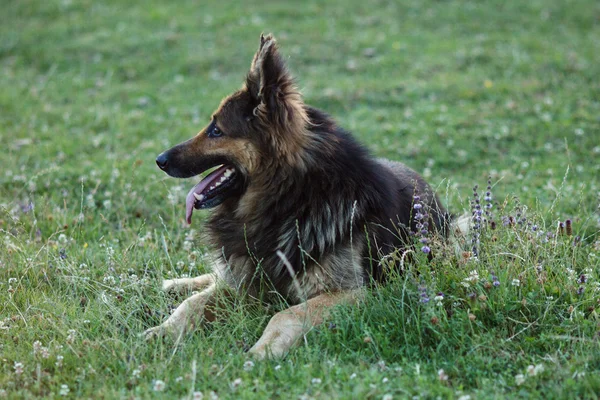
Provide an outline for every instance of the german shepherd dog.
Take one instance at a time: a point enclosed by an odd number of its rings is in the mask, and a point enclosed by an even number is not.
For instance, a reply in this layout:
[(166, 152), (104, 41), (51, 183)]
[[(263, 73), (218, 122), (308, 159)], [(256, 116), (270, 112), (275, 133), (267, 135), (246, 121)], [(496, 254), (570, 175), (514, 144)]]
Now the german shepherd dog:
[(447, 213), (430, 187), (418, 174), (401, 163), (375, 158), (327, 114), (304, 103), (272, 36), (261, 36), (260, 43), (242, 88), (224, 99), (212, 116), (211, 122), (194, 137), (160, 154), (155, 161), (171, 177), (188, 178), (217, 167), (191, 189), (186, 200), (186, 219), (190, 224), (194, 209), (213, 209), (207, 228), (214, 253), (213, 272), (194, 278), (168, 280), (162, 285), (165, 290), (193, 290), (197, 292), (183, 302), (164, 323), (145, 332), (147, 338), (169, 335), (177, 339), (204, 320), (214, 320), (216, 296), (223, 289), (229, 293), (243, 293), (253, 297), (272, 299), (268, 292), (292, 306), (274, 315), (258, 341), (249, 351), (259, 358), (284, 356), (294, 344), (313, 327), (321, 323), (332, 306), (342, 303), (355, 303), (369, 283), (384, 281), (390, 270), (381, 263), (381, 258), (396, 251), (409, 250), (414, 241), (410, 234), (417, 230), (413, 214), (414, 195), (418, 194), (422, 206), (427, 209), (429, 229), (445, 236), (448, 224)]

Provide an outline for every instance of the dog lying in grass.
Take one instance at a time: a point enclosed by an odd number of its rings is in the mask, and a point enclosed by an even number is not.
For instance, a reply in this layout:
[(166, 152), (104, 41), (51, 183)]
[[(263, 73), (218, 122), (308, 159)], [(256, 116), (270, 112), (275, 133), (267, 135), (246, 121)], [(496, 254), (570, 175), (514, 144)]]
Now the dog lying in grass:
[[(285, 300), (290, 307), (273, 316), (259, 340), (249, 351), (257, 357), (282, 357), (309, 330), (323, 321), (329, 308), (343, 302), (356, 303), (363, 288), (372, 282), (384, 282), (389, 271), (380, 260), (387, 254), (413, 246), (412, 232), (423, 229), (446, 236), (448, 224), (447, 213), (430, 187), (416, 172), (399, 162), (373, 158), (366, 149), (324, 112), (305, 104), (290, 75), (273, 36), (261, 36), (260, 43), (242, 88), (224, 99), (212, 116), (211, 122), (194, 137), (160, 154), (156, 160), (159, 167), (172, 177), (189, 178), (216, 168), (191, 189), (186, 199), (186, 220), (190, 224), (194, 209), (212, 209), (212, 215), (206, 226), (214, 253), (212, 272), (198, 277), (164, 281), (164, 290), (190, 289), (198, 292), (185, 300), (164, 323), (146, 331), (146, 338), (168, 335), (178, 338), (205, 320), (215, 319), (215, 303), (221, 288), (229, 293), (239, 293), (269, 301), (274, 297)], [(415, 198), (423, 209), (414, 209)]]

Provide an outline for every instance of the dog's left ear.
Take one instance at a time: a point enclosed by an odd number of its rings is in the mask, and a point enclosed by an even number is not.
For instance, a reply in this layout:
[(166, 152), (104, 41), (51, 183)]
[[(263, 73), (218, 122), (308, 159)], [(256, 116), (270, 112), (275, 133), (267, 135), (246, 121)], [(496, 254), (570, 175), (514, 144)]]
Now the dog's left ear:
[(287, 123), (294, 118), (296, 112), (302, 112), (303, 104), (301, 96), (296, 87), (284, 61), (279, 52), (276, 41), (271, 34), (266, 36), (261, 35), (259, 48), (253, 59), (246, 81), (246, 88), (257, 101), (258, 105), (254, 110), (255, 117), (261, 114), (272, 122)]

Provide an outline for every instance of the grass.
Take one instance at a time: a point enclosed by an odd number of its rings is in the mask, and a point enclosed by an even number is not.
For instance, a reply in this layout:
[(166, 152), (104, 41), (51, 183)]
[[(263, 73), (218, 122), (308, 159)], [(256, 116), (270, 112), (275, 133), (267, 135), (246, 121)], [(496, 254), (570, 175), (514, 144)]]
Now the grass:
[[(0, 396), (18, 398), (67, 396), (73, 398), (181, 398), (214, 394), (222, 398), (436, 398), (596, 398), (600, 392), (600, 282), (599, 205), (600, 145), (600, 5), (594, 1), (426, 1), (412, 2), (308, 1), (301, 4), (249, 1), (234, 7), (227, 2), (89, 1), (26, 1), (4, 3), (0, 23), (0, 134), (2, 146), (0, 181)], [(259, 336), (270, 316), (243, 301), (231, 308), (228, 319), (194, 333), (177, 347), (167, 342), (145, 343), (137, 334), (163, 320), (177, 300), (158, 291), (160, 279), (205, 272), (204, 245), (194, 237), (203, 225), (196, 221), (192, 231), (183, 225), (183, 197), (192, 182), (169, 179), (153, 165), (157, 153), (191, 136), (205, 124), (221, 98), (240, 86), (262, 31), (275, 33), (309, 103), (328, 111), (379, 155), (403, 161), (424, 174), (456, 214), (468, 209), (475, 183), (482, 197), (489, 175), (493, 183), (495, 229), (481, 229), (478, 262), (438, 248), (431, 263), (422, 257), (389, 284), (370, 293), (361, 307), (337, 309), (329, 321), (306, 337), (306, 342), (282, 361), (251, 362), (244, 352)], [(572, 220), (573, 235), (557, 234), (557, 221)], [(515, 218), (505, 226), (501, 217)]]

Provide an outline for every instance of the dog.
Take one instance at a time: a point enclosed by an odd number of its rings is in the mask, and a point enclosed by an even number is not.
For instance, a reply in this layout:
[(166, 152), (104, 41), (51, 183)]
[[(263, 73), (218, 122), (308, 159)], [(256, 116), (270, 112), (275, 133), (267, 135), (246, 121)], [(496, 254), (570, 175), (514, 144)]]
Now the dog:
[[(186, 221), (191, 224), (194, 209), (212, 209), (212, 215), (206, 226), (208, 239), (214, 250), (212, 272), (198, 277), (163, 281), (163, 289), (177, 291), (184, 289), (197, 291), (179, 306), (164, 323), (145, 332), (147, 338), (169, 335), (178, 338), (202, 322), (214, 320), (218, 294), (222, 290), (234, 295), (238, 293), (271, 301), (282, 298), (290, 307), (272, 316), (259, 340), (248, 352), (259, 358), (285, 356), (293, 345), (311, 329), (323, 322), (332, 306), (343, 303), (356, 303), (370, 283), (385, 281), (390, 272), (380, 260), (395, 251), (409, 249), (417, 242), (411, 233), (423, 228), (445, 237), (449, 222), (448, 214), (431, 188), (417, 173), (401, 163), (372, 157), (366, 149), (324, 112), (305, 104), (280, 53), (274, 37), (261, 35), (259, 48), (254, 57), (242, 88), (224, 99), (212, 116), (210, 123), (194, 137), (160, 154), (156, 160), (158, 167), (172, 177), (189, 178), (217, 167), (191, 189), (186, 199)], [(415, 220), (413, 207), (416, 197), (427, 212), (426, 222)]]

